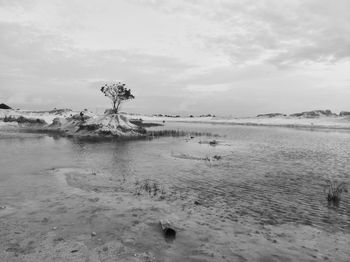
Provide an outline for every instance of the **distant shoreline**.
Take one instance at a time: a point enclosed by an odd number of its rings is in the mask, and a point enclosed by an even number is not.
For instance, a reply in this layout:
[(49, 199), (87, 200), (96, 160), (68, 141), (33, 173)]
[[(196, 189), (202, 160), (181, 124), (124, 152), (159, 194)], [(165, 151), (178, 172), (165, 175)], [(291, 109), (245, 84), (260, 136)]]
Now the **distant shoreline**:
[[(342, 117), (338, 116), (322, 117), (314, 118), (292, 117), (288, 116), (282, 117), (275, 117), (271, 118), (267, 117), (253, 117), (241, 118), (199, 117), (181, 117), (175, 118), (169, 117), (147, 116), (138, 115), (137, 118), (138, 118), (151, 123), (158, 122), (162, 123), (171, 122), (201, 124), (235, 125), (244, 126), (279, 127), (292, 128), (312, 130), (316, 129), (329, 130), (339, 130), (350, 131), (350, 117), (348, 116)], [(129, 115), (130, 119), (131, 118), (136, 116)]]
[[(301, 115), (303, 116), (288, 116), (282, 115), (270, 116), (270, 114), (257, 116), (257, 117), (234, 118), (212, 117), (207, 116), (193, 117), (187, 117), (151, 116), (136, 114), (121, 113), (128, 121), (127, 128), (135, 129), (133, 124), (139, 127), (145, 127), (162, 126), (168, 122), (181, 123), (205, 124), (251, 126), (264, 127), (279, 127), (312, 130), (330, 130), (350, 131), (350, 115), (341, 116), (333, 114), (327, 115), (323, 115), (312, 117)], [(62, 119), (59, 121), (63, 121), (66, 119), (75, 118), (79, 123), (79, 112), (66, 109), (47, 111), (6, 110), (4, 109), (0, 109), (0, 127), (4, 128), (8, 125), (15, 129), (14, 123), (4, 121), (6, 117), (18, 118), (22, 116), (32, 122), (30, 125), (35, 125), (35, 127), (40, 129), (40, 122), (46, 123), (42, 126), (50, 126), (50, 129), (57, 129), (55, 128), (51, 128), (55, 118)], [(102, 116), (86, 111), (82, 112), (92, 120), (96, 118), (96, 123), (103, 120), (97, 120)], [(118, 135), (124, 135), (119, 132)], [(91, 135), (89, 131), (87, 135)]]

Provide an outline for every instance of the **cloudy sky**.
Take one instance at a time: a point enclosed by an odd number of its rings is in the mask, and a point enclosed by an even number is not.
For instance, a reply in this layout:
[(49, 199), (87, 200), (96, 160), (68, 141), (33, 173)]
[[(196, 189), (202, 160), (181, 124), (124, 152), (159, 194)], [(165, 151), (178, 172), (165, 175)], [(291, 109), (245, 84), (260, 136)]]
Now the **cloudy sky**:
[(350, 110), (350, 1), (346, 0), (217, 0), (65, 0), (0, 0), (0, 101), (15, 107), (30, 109), (70, 108), (77, 109), (88, 108), (93, 110), (109, 107), (109, 102), (98, 89), (104, 81), (119, 80), (126, 82), (136, 96), (135, 100), (124, 105), (123, 110), (142, 113), (161, 113), (188, 114), (213, 113), (219, 115), (248, 116), (259, 113), (276, 112), (288, 113), (315, 109)]

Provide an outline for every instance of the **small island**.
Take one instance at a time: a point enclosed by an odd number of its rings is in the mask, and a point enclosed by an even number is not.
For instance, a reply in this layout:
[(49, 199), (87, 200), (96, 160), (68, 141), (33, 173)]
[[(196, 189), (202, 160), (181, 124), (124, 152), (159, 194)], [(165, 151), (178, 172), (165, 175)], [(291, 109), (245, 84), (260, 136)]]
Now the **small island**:
[(0, 118), (3, 122), (3, 126), (7, 123), (9, 127), (15, 128), (17, 127), (23, 130), (47, 132), (55, 132), (64, 136), (89, 137), (128, 137), (126, 138), (145, 136), (145, 129), (130, 122), (128, 117), (119, 112), (120, 105), (124, 102), (136, 98), (131, 94), (131, 90), (126, 88), (124, 83), (118, 82), (116, 83), (106, 84), (100, 88), (101, 92), (107, 97), (111, 99), (113, 107), (112, 109), (106, 110), (104, 114), (100, 116), (86, 110), (78, 112), (70, 109), (56, 109), (49, 111), (35, 111), (13, 110), (8, 106), (4, 105), (2, 110), (0, 110)]

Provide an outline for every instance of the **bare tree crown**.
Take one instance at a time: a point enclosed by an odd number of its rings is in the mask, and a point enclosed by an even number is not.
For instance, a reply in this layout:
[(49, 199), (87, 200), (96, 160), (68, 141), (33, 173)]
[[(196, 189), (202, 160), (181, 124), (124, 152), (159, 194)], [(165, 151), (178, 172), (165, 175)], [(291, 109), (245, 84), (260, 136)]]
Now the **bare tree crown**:
[(125, 83), (117, 82), (118, 83), (107, 84), (107, 83), (102, 86), (100, 90), (104, 93), (105, 96), (109, 97), (112, 101), (113, 107), (113, 109), (117, 114), (121, 103), (124, 101), (130, 100), (136, 98), (131, 94), (131, 90), (126, 88), (125, 86), (126, 84)]

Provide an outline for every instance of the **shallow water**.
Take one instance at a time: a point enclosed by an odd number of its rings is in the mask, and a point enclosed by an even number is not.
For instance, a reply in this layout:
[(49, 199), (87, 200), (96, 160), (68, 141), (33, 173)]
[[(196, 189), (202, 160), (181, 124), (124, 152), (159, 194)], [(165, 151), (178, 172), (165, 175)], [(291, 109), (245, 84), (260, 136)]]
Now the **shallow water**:
[[(112, 183), (120, 181), (130, 185), (137, 181), (152, 179), (165, 186), (168, 191), (173, 192), (185, 199), (198, 200), (203, 206), (216, 209), (218, 218), (235, 221), (240, 217), (251, 219), (262, 224), (280, 224), (291, 222), (310, 225), (331, 231), (350, 232), (350, 196), (345, 193), (339, 207), (329, 207), (323, 190), (327, 179), (350, 182), (350, 132), (331, 132), (262, 127), (234, 126), (200, 124), (168, 123), (163, 127), (156, 127), (155, 130), (168, 129), (202, 132), (210, 132), (221, 137), (164, 137), (151, 140), (125, 141), (87, 141), (76, 139), (54, 137), (49, 135), (7, 132), (0, 132), (0, 205), (16, 205), (55, 190), (55, 184), (47, 174), (47, 169), (61, 167), (82, 167), (101, 172), (111, 173), (115, 179)], [(220, 143), (214, 147), (206, 142), (215, 139)], [(215, 155), (223, 157), (218, 160), (213, 159)]]

